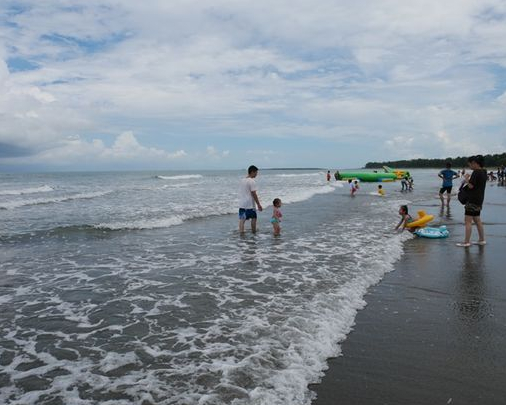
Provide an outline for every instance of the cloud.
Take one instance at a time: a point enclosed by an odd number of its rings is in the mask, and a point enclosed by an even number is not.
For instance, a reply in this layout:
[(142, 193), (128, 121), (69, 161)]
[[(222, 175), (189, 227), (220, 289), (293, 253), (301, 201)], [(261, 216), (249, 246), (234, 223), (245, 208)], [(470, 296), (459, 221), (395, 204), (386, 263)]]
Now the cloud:
[(180, 150), (173, 153), (169, 153), (163, 150), (151, 147), (141, 146), (131, 131), (120, 134), (117, 138), (111, 148), (104, 148), (101, 142), (98, 145), (102, 147), (101, 156), (109, 159), (130, 159), (130, 158), (147, 160), (148, 159), (165, 159), (169, 160), (186, 156), (185, 150)]
[(228, 150), (219, 151), (218, 149), (213, 146), (208, 146), (206, 149), (206, 153), (208, 157), (215, 159), (220, 159), (226, 157), (228, 157), (230, 153), (230, 151)]
[(8, 164), (18, 163), (27, 164), (52, 164), (56, 166), (64, 167), (69, 166), (78, 162), (88, 167), (101, 168), (110, 167), (111, 165), (129, 163), (138, 164), (142, 164), (148, 167), (153, 167), (162, 164), (169, 164), (178, 159), (185, 158), (189, 155), (183, 150), (179, 150), (171, 152), (156, 148), (143, 146), (138, 141), (132, 132), (128, 131), (117, 136), (110, 147), (106, 146), (102, 140), (98, 139), (87, 141), (78, 136), (72, 136), (60, 141), (58, 145), (29, 156), (23, 156), (19, 157), (13, 154), (2, 161)]
[[(186, 136), (182, 149), (205, 149), (215, 136), (244, 139), (254, 136), (265, 150), (271, 138), (312, 139), (380, 147), (396, 136), (421, 139), (447, 133), (452, 142), (444, 147), (462, 153), (475, 143), (457, 142), (481, 134), (490, 148), (501, 145), (506, 121), (504, 102), (506, 75), (505, 23), (506, 7), (502, 0), (462, 0), (407, 2), (400, 0), (377, 2), (363, 0), (319, 1), (318, 7), (300, 0), (269, 2), (262, 0), (251, 3), (219, 0), (211, 5), (196, 1), (152, 1), (149, 8), (142, 3), (101, 0), (77, 1), (70, 8), (55, 0), (18, 2), (7, 0), (0, 5), (0, 35), (5, 40), (0, 50), (0, 143), (36, 156), (58, 150), (76, 133), (83, 139), (99, 138), (105, 144), (111, 136), (132, 129), (140, 139), (156, 139), (154, 149), (164, 151), (178, 137)], [(122, 159), (135, 159), (135, 144), (128, 144), (129, 157), (121, 148), (133, 140), (126, 137), (107, 153), (124, 154)], [(241, 150), (227, 148), (229, 165)], [(430, 154), (434, 151), (425, 144), (417, 153)], [(207, 151), (207, 157), (225, 156)]]

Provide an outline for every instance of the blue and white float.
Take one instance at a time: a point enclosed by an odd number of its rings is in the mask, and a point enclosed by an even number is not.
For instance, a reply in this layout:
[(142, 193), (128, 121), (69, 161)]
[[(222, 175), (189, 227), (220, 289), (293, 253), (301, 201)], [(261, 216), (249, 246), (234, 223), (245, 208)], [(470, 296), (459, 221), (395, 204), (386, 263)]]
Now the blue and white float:
[(449, 232), (444, 224), (442, 226), (435, 228), (437, 227), (426, 227), (418, 229), (413, 233), (420, 237), (431, 238), (435, 239), (436, 238), (445, 238), (449, 236)]

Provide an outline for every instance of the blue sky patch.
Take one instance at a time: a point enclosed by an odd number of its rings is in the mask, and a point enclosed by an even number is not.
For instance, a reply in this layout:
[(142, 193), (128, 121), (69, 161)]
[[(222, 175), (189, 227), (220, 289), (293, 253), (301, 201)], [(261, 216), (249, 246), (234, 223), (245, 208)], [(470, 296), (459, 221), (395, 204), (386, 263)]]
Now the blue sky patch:
[(10, 72), (16, 72), (34, 70), (39, 68), (39, 64), (35, 62), (30, 61), (30, 60), (19, 57), (15, 57), (11, 58), (9, 58), (6, 62)]

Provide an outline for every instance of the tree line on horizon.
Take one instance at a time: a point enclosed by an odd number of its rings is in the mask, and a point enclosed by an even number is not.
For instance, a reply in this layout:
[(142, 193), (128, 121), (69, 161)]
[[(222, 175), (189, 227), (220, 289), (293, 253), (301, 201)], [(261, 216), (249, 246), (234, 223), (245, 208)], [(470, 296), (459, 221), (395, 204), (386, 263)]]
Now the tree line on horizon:
[[(420, 158), (416, 159), (392, 161), (378, 162), (367, 162), (365, 168), (371, 169), (382, 168), (383, 166), (387, 166), (395, 168), (436, 168), (445, 167), (446, 163), (450, 162), (452, 166), (457, 168), (460, 167), (464, 168), (467, 167), (468, 157), (464, 157), (452, 158), (450, 157), (442, 159), (424, 159)], [(491, 154), (483, 155), (484, 157), (485, 167), (495, 167), (506, 166), (506, 153), (500, 154)]]

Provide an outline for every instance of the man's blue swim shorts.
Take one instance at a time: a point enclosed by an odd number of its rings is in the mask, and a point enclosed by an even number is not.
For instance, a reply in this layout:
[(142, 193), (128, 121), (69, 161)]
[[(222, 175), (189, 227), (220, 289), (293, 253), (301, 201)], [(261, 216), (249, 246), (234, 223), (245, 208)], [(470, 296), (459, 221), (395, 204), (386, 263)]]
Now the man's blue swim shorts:
[(253, 209), (249, 209), (239, 208), (239, 219), (242, 220), (256, 219), (257, 218), (257, 214), (255, 210)]

